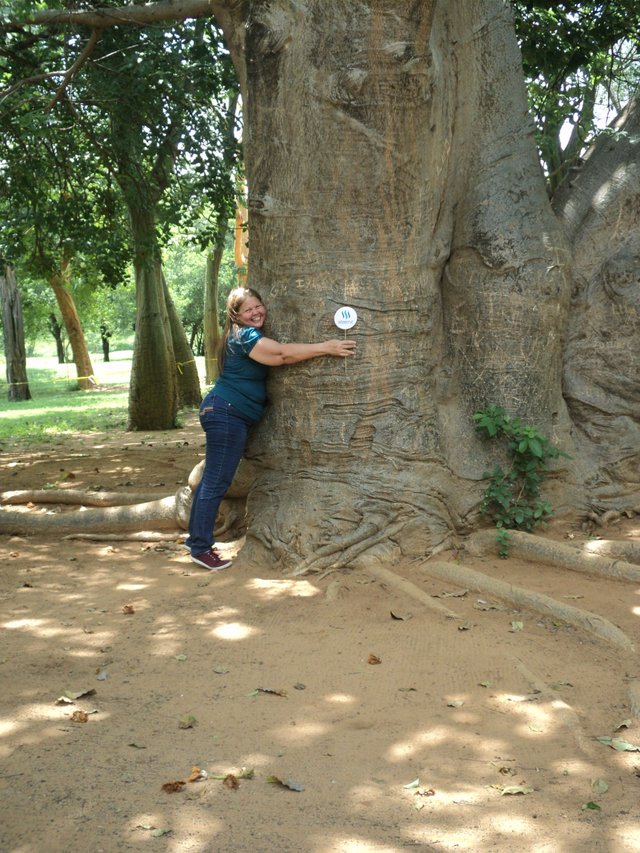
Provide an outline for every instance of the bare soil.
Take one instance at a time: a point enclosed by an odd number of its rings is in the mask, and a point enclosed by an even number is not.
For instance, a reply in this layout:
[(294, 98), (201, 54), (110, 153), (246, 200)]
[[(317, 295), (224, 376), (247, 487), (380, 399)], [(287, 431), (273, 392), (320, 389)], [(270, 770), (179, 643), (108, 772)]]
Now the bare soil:
[[(429, 578), (427, 561), (387, 566), (459, 616), (452, 619), (362, 570), (295, 579), (244, 564), (241, 555), (226, 572), (208, 573), (192, 564), (178, 540), (160, 544), (0, 536), (0, 670), (3, 685), (0, 715), (0, 853), (55, 851), (161, 851), (165, 853), (395, 853), (401, 851), (640, 851), (640, 754), (597, 741), (602, 736), (640, 745), (640, 725), (631, 696), (639, 674), (638, 658), (571, 626)], [(58, 487), (173, 493), (203, 454), (202, 437), (194, 417), (181, 430), (172, 433), (90, 435), (35, 448), (5, 444), (0, 463), (0, 490)], [(633, 583), (604, 580), (512, 559), (474, 558), (463, 552), (438, 555), (605, 616), (638, 642), (640, 591)], [(556, 522), (549, 535), (563, 540), (587, 538), (577, 522)], [(640, 538), (640, 519), (628, 519), (607, 531), (607, 537)], [(243, 542), (226, 542), (222, 553), (237, 554)], [(69, 511), (50, 507), (24, 511)]]

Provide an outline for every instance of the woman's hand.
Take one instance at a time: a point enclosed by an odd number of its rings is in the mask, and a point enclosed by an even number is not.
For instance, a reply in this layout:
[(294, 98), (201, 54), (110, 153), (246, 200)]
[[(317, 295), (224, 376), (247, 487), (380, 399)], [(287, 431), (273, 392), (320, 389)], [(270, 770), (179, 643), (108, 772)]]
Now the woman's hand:
[(338, 357), (346, 357), (355, 355), (356, 341), (352, 340), (346, 340), (332, 339), (325, 342), (325, 346), (327, 347), (327, 355)]

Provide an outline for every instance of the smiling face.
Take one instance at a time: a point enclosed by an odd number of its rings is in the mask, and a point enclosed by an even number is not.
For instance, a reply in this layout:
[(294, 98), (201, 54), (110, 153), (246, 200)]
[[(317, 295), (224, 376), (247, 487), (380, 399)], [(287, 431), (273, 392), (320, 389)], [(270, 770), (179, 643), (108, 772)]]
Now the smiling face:
[(251, 327), (259, 329), (263, 327), (266, 317), (266, 308), (260, 299), (253, 296), (248, 296), (241, 304), (237, 312), (237, 321), (239, 325)]

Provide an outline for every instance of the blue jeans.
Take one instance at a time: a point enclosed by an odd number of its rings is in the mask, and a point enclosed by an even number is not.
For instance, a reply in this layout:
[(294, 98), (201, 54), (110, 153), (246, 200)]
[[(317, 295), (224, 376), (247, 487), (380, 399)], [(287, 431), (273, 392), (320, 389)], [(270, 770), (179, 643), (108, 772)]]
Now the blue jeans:
[(208, 551), (214, 543), (213, 531), (220, 504), (232, 481), (245, 449), (249, 429), (252, 422), (234, 407), (221, 398), (209, 393), (202, 402), (199, 413), (201, 425), (205, 433), (206, 439), (205, 465), (202, 478), (194, 492), (189, 523), (189, 536), (186, 542), (194, 556)]

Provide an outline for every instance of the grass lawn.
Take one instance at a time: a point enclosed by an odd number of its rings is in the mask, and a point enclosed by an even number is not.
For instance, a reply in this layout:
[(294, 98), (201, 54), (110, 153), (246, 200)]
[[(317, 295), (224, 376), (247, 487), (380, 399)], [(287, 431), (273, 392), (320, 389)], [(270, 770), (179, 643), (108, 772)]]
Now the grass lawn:
[[(78, 391), (75, 364), (58, 364), (56, 357), (40, 356), (27, 358), (27, 372), (32, 399), (28, 401), (8, 402), (6, 381), (0, 383), (0, 442), (27, 440), (31, 443), (44, 442), (66, 435), (96, 431), (124, 430), (127, 419), (128, 393), (132, 354), (130, 350), (112, 352), (110, 362), (104, 364), (101, 354), (91, 354), (97, 388), (90, 391)], [(201, 380), (204, 385), (204, 372), (203, 359), (197, 359)], [(0, 362), (0, 368), (5, 377), (4, 362)]]

